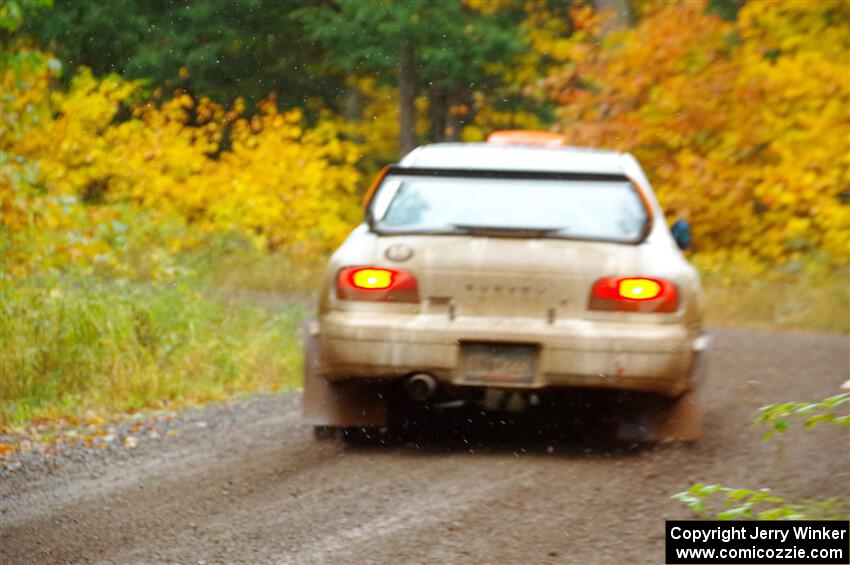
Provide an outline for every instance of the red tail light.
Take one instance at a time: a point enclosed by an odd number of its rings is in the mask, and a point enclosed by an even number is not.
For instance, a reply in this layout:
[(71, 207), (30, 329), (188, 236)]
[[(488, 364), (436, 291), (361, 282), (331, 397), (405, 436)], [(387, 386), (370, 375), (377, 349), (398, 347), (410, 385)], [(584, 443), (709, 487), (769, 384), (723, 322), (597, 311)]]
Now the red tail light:
[(412, 303), (419, 302), (419, 298), (417, 282), (413, 274), (407, 271), (368, 266), (343, 268), (338, 272), (336, 287), (338, 299), (347, 300), (394, 302), (405, 302)]
[(639, 312), (652, 312), (667, 313), (676, 311), (678, 307), (678, 293), (675, 284), (662, 279), (642, 277), (631, 277), (625, 278), (607, 277), (597, 280), (593, 285), (588, 308), (592, 310)]

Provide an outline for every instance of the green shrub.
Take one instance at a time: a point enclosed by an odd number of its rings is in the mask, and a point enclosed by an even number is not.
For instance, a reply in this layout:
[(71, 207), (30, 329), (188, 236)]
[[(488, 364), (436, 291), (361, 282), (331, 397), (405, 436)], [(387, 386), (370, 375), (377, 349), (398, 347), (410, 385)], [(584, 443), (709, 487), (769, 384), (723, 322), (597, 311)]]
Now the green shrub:
[(1, 322), (0, 327), (0, 404), (0, 423), (4, 428), (38, 417), (73, 419), (88, 410), (105, 413), (207, 400), (235, 393), (291, 387), (299, 384), (301, 361), (298, 326), (307, 313), (303, 306), (293, 305), (276, 314), (243, 302), (215, 300), (201, 293), (197, 287), (181, 282), (166, 284), (141, 284), (65, 274), (61, 276), (0, 281)]
[[(777, 495), (767, 488), (754, 489), (729, 487), (717, 484), (695, 483), (685, 491), (673, 495), (672, 499), (685, 504), (696, 517), (703, 518), (708, 514), (719, 520), (748, 519), (771, 520), (795, 520), (812, 519), (847, 520), (850, 516), (850, 498), (831, 498), (815, 500), (789, 500)], [(791, 426), (790, 422), (796, 420), (802, 424), (806, 430), (811, 430), (820, 425), (850, 426), (850, 414), (840, 411), (844, 405), (850, 403), (850, 393), (842, 393), (816, 402), (789, 402), (781, 404), (764, 406), (759, 409), (753, 421), (753, 426), (769, 426), (761, 438), (768, 441), (774, 434), (787, 432)]]

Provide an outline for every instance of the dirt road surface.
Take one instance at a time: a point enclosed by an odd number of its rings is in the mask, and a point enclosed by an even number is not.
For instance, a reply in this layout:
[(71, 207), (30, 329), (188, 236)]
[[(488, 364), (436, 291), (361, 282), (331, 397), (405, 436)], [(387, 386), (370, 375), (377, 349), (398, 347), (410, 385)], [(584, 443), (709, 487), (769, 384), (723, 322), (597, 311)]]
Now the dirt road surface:
[(837, 393), (839, 384), (848, 377), (850, 342), (845, 336), (716, 330), (710, 375), (703, 392), (707, 413), (707, 436), (697, 445), (635, 449), (584, 440), (582, 433), (566, 436), (531, 421), (506, 421), (491, 418), (415, 436), (414, 440), (386, 445), (351, 446), (337, 441), (317, 443), (299, 419), (299, 394), (256, 398), (207, 409), (199, 415), (209, 425), (192, 427), (178, 437), (146, 442), (113, 457), (62, 464), (50, 472), (13, 472), (2, 480), (1, 563), (103, 562), (112, 563), (644, 563), (663, 563), (664, 519), (689, 518), (689, 513), (669, 497), (697, 480), (744, 487), (768, 487), (791, 498), (850, 496), (850, 438), (846, 427), (793, 432), (769, 442), (759, 441), (759, 431), (748, 427), (753, 410), (762, 404), (792, 400), (813, 400)]

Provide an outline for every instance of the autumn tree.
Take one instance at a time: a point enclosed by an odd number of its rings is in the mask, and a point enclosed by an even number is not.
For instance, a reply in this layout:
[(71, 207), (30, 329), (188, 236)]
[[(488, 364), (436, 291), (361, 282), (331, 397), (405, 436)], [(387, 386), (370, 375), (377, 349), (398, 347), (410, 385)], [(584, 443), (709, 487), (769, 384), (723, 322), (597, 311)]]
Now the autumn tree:
[(824, 0), (817, 2), (748, 2), (731, 22), (708, 12), (706, 2), (659, 3), (656, 10), (644, 14), (635, 28), (598, 42), (599, 28), (590, 23), (585, 39), (572, 38), (569, 58), (560, 72), (540, 84), (558, 105), (558, 125), (574, 143), (633, 151), (645, 166), (663, 203), (691, 215), (697, 249), (723, 259), (735, 254), (750, 254), (768, 265), (796, 260), (812, 254), (825, 254), (834, 264), (847, 265), (847, 242), (850, 238), (850, 212), (847, 183), (850, 92), (850, 4), (841, 0)]

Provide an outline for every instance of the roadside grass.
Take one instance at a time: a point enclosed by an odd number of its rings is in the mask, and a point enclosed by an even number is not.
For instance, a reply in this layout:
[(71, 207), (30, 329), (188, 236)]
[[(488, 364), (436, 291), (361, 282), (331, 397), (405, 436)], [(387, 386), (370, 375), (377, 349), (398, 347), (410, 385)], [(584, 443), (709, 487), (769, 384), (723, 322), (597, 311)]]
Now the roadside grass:
[(751, 271), (742, 267), (725, 267), (708, 272), (703, 271), (703, 284), (706, 298), (705, 321), (706, 325), (781, 330), (806, 330), (850, 334), (850, 271), (846, 268), (828, 270), (815, 266), (795, 271), (766, 272), (754, 275)]
[(225, 398), (240, 392), (270, 391), (300, 386), (301, 362), (299, 324), (308, 314), (308, 309), (297, 303), (276, 308), (275, 312), (244, 301), (220, 300), (202, 292), (203, 288), (190, 282), (143, 284), (65, 274), (57, 276), (0, 281), (2, 323), (0, 327), (0, 428), (8, 430), (34, 420), (75, 422), (93, 413), (104, 417), (149, 408), (161, 408)]
[(198, 275), (198, 282), (211, 289), (234, 294), (274, 294), (292, 296), (312, 296), (322, 285), (323, 270), (326, 262), (326, 256), (313, 257), (309, 260), (299, 260), (282, 253), (269, 253), (252, 246), (241, 245), (237, 242), (229, 241), (223, 244), (205, 248), (189, 253), (182, 258), (182, 262)]

